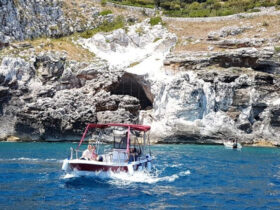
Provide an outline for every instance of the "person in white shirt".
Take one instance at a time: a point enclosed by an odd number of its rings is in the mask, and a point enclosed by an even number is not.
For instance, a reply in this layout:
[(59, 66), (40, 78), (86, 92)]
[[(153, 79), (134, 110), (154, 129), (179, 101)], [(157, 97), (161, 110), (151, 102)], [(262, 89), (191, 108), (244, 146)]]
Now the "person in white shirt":
[(81, 157), (81, 159), (90, 160), (92, 157), (92, 146), (90, 145), (88, 145), (87, 149), (84, 151)]

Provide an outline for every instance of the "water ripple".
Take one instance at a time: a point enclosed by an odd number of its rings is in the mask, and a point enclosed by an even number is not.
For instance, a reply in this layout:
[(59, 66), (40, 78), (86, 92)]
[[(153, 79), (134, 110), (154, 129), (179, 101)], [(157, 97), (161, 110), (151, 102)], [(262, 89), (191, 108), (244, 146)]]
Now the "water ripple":
[(221, 146), (175, 145), (157, 145), (152, 147), (153, 154), (156, 158), (152, 174), (144, 171), (130, 175), (125, 173), (95, 173), (81, 174), (77, 173), (65, 174), (61, 171), (62, 160), (66, 158), (69, 153), (69, 148), (73, 143), (57, 143), (53, 144), (43, 143), (20, 143), (10, 144), (0, 143), (0, 209), (86, 209), (90, 208), (103, 209), (125, 209), (129, 208), (142, 209), (221, 209), (225, 208), (234, 209), (278, 209), (280, 205), (280, 167), (279, 162), (280, 150), (271, 148), (244, 148), (240, 151), (228, 150)]

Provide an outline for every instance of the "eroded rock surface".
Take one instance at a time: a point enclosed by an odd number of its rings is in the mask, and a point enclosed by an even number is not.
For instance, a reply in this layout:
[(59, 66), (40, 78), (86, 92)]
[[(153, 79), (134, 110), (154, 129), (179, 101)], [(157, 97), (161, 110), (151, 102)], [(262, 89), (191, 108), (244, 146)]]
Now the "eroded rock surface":
[(173, 46), (177, 39), (175, 35), (171, 33), (165, 28), (160, 24), (153, 26), (149, 25), (149, 20), (144, 21), (136, 24), (129, 27), (125, 30), (121, 29), (116, 30), (111, 33), (99, 33), (88, 39), (80, 39), (79, 43), (103, 59), (107, 60), (109, 64), (112, 69), (123, 69), (135, 66), (146, 61), (150, 58), (155, 60), (154, 56), (157, 55), (159, 61), (162, 66), (162, 60), (165, 56), (164, 54), (168, 53), (171, 47)]
[[(95, 35), (90, 41), (99, 51), (92, 51), (98, 56), (93, 62), (79, 62), (67, 60), (67, 53), (49, 52), (35, 53), (32, 49), (27, 51), (29, 56), (27, 59), (5, 56), (0, 67), (1, 88), (0, 93), (5, 96), (1, 102), (1, 122), (0, 129), (3, 130), (1, 138), (11, 135), (19, 136), (21, 139), (50, 140), (76, 139), (87, 123), (92, 122), (106, 123), (104, 122), (137, 123), (140, 110), (144, 107), (150, 106), (153, 99), (149, 85), (144, 80), (140, 81), (137, 76), (124, 71), (136, 61), (148, 60), (150, 64), (155, 60), (157, 65), (163, 66), (162, 60), (176, 41), (176, 37), (160, 25), (151, 26), (147, 20), (142, 23), (131, 26), (127, 31), (120, 29), (106, 34), (102, 33)], [(119, 63), (131, 56), (127, 63), (118, 65), (111, 61), (115, 57), (104, 57), (99, 52), (104, 51), (120, 54), (117, 58)], [(138, 85), (138, 91), (133, 91), (132, 81)], [(133, 50), (138, 51), (140, 56), (133, 56)], [(143, 97), (147, 102), (139, 102)], [(17, 44), (17, 48), (25, 47)], [(153, 33), (148, 33), (151, 28)], [(5, 121), (11, 122), (7, 125)], [(107, 43), (106, 39), (111, 39)], [(124, 77), (129, 79), (124, 81)]]
[[(264, 39), (260, 37), (248, 38), (237, 38), (243, 33), (251, 29), (250, 25), (242, 27), (238, 26), (227, 27), (209, 34), (207, 43), (225, 50), (215, 51), (213, 47), (210, 52), (170, 52), (178, 38), (161, 25), (151, 26), (148, 20), (108, 33), (98, 33), (88, 39), (80, 39), (73, 44), (78, 43), (95, 54), (96, 58), (90, 62), (79, 62), (67, 59), (67, 53), (49, 52), (36, 53), (32, 46), (10, 43), (14, 41), (41, 36), (59, 37), (73, 32), (95, 27), (102, 19), (95, 8), (83, 9), (91, 14), (89, 20), (83, 24), (76, 19), (69, 19), (60, 1), (1, 1), (0, 18), (2, 22), (0, 36), (0, 48), (11, 45), (11, 49), (29, 48), (17, 56), (1, 55), (0, 76), (0, 138), (15, 136), (21, 139), (38, 140), (53, 140), (78, 139), (87, 122), (105, 123), (110, 122), (151, 124), (151, 141), (171, 143), (187, 142), (202, 143), (221, 143), (224, 139), (235, 138), (244, 143), (266, 142), (270, 145), (280, 145), (280, 55), (274, 46), (280, 40), (278, 35)], [(196, 39), (196, 45), (203, 39)], [(29, 2), (33, 3), (35, 7), (30, 7)], [(110, 15), (103, 18), (113, 19)]]
[(222, 142), (223, 139), (236, 138), (245, 143), (252, 143), (264, 140), (278, 146), (280, 142), (279, 115), (280, 91), (279, 57), (274, 53), (274, 49), (268, 49), (266, 48), (259, 50), (252, 48), (244, 48), (220, 53), (204, 53), (190, 54), (186, 53), (169, 55), (165, 61), (165, 68), (176, 73), (158, 87), (158, 80), (154, 87), (156, 96), (154, 102), (154, 108), (152, 124), (153, 126), (153, 134), (163, 142), (167, 139), (172, 138), (179, 142), (189, 139), (189, 141), (205, 143)]
[(104, 20), (111, 21), (114, 17), (113, 15), (99, 16), (100, 9), (93, 6), (75, 2), (74, 1), (56, 0), (46, 0), (42, 1), (32, 0), (0, 0), (0, 48), (7, 46), (14, 40), (19, 40), (32, 39), (44, 36), (45, 37), (59, 37), (71, 34), (75, 32), (79, 32), (94, 28), (104, 22)]
[(0, 74), (1, 82), (0, 86), (1, 102), (0, 100), (1, 114), (0, 126), (1, 132), (1, 138), (14, 134), (18, 136), (22, 139), (28, 139), (41, 140), (45, 139), (50, 140), (76, 139), (84, 128), (86, 123), (95, 122), (99, 123), (113, 121), (131, 123), (135, 123), (138, 118), (138, 112), (140, 108), (139, 100), (131, 96), (111, 95), (110, 91), (119, 80), (123, 72), (117, 72), (112, 73), (108, 69), (106, 62), (97, 59), (95, 63), (82, 64), (86, 67), (82, 68), (79, 63), (73, 64), (57, 54), (47, 53), (42, 53), (34, 58), (33, 61), (27, 62), (22, 59), (9, 57), (4, 58), (0, 67)]
[(171, 69), (177, 70), (192, 69), (200, 69), (203, 67), (207, 67), (217, 65), (223, 68), (236, 67), (240, 67), (251, 68), (252, 70), (275, 74), (280, 74), (280, 66), (279, 55), (275, 51), (274, 47), (266, 47), (261, 49), (253, 48), (241, 48), (234, 50), (228, 50), (224, 52), (192, 52), (171, 54), (166, 57), (165, 64), (166, 68)]

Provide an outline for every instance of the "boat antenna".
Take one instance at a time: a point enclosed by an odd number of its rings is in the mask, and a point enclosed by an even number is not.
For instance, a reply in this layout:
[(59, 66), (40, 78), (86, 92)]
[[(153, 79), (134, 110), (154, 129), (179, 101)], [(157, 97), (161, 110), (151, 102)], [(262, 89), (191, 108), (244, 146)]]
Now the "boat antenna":
[(127, 132), (127, 155), (129, 153), (130, 143), (130, 127), (129, 125)]
[(145, 155), (146, 151), (146, 132), (144, 130), (144, 134), (143, 139), (144, 140), (143, 145), (144, 151), (143, 151)]
[(98, 137), (96, 143), (96, 153), (99, 154), (99, 151), (100, 141), (103, 133), (101, 129), (99, 129), (99, 132)]

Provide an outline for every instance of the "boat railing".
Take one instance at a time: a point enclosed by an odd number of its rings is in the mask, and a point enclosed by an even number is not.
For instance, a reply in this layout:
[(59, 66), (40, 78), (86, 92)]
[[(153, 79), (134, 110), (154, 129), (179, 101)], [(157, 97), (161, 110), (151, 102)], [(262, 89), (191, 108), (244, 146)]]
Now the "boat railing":
[[(107, 154), (102, 155), (104, 158), (104, 162), (113, 162), (122, 163), (128, 160), (130, 160), (129, 159), (128, 155), (126, 151), (122, 151), (117, 149), (114, 149), (113, 151)], [(80, 154), (84, 151), (76, 149), (75, 149), (71, 147), (70, 150), (70, 159), (76, 158), (74, 159), (79, 159), (81, 155)], [(133, 160), (136, 161), (136, 159)]]
[(128, 161), (128, 156), (126, 150), (122, 149), (113, 149), (112, 156), (112, 162), (118, 163), (122, 163), (126, 161), (127, 159)]
[(70, 159), (73, 159), (74, 153), (77, 160), (78, 158), (79, 160), (79, 153), (82, 153), (83, 151), (76, 149), (75, 149), (71, 147), (70, 150)]
[(106, 153), (102, 155), (103, 159), (103, 162), (108, 162), (108, 163), (112, 162), (113, 153), (111, 152), (107, 153)]

